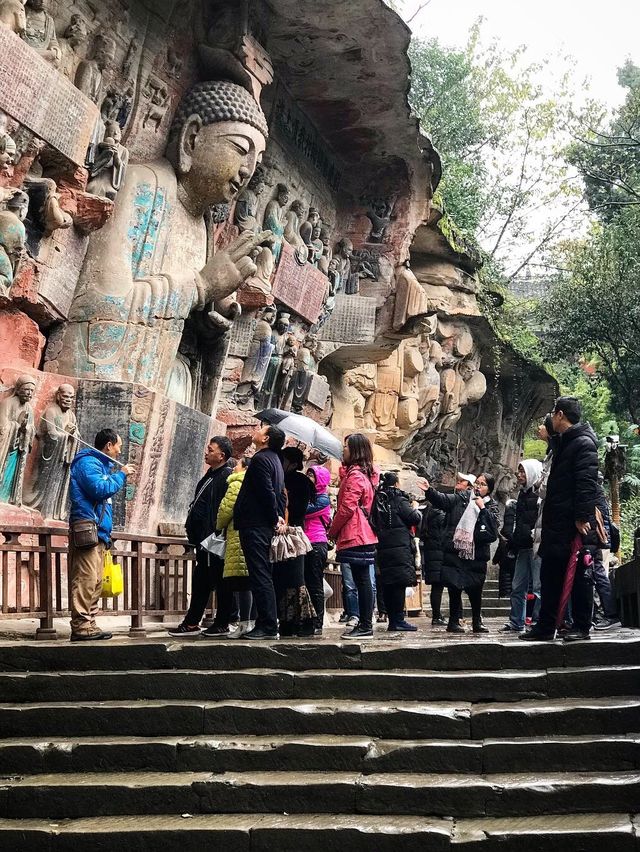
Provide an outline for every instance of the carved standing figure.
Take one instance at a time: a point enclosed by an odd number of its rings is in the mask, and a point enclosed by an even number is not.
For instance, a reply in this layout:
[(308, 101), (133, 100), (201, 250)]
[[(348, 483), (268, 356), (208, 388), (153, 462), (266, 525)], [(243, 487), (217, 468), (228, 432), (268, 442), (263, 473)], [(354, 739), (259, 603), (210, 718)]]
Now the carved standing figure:
[(300, 234), (300, 224), (301, 220), (304, 215), (304, 203), (300, 200), (294, 200), (286, 214), (286, 222), (284, 232), (284, 238), (295, 250), (295, 258), (301, 265), (306, 262), (308, 255), (308, 250)]
[[(13, 283), (16, 271), (19, 263), (24, 254), (26, 241), (26, 232), (24, 224), (14, 211), (7, 209), (0, 212), (0, 295), (7, 295), (9, 290)], [(23, 192), (18, 194), (25, 195)]]
[(271, 231), (275, 237), (271, 250), (276, 264), (280, 256), (285, 226), (287, 220), (285, 208), (289, 198), (289, 192), (287, 186), (283, 184), (277, 184), (276, 197), (268, 203), (265, 212), (263, 223), (263, 227)]
[(257, 215), (259, 200), (259, 196), (263, 193), (265, 185), (264, 170), (258, 166), (248, 185), (238, 197), (235, 208), (234, 215), (234, 221), (241, 233), (246, 232), (256, 233), (261, 229), (257, 220)]
[(301, 238), (307, 247), (310, 261), (312, 261), (315, 254), (315, 247), (313, 244), (313, 234), (314, 228), (320, 224), (320, 214), (317, 208), (311, 206), (307, 216), (307, 220), (300, 225), (299, 232)]
[(257, 321), (253, 336), (250, 345), (248, 356), (245, 360), (237, 392), (238, 403), (243, 407), (253, 403), (262, 385), (274, 347), (272, 340), (272, 330), (276, 317), (276, 308), (269, 306), (263, 310)]
[(221, 333), (230, 327), (239, 310), (233, 292), (257, 270), (249, 254), (269, 237), (269, 233), (243, 234), (226, 248), (209, 255), (205, 214), (214, 204), (231, 203), (248, 182), (264, 150), (268, 131), (262, 109), (246, 90), (230, 82), (216, 81), (198, 84), (185, 94), (174, 118), (165, 159), (129, 166), (112, 218), (91, 239), (58, 356), (58, 371), (70, 375), (138, 382), (164, 392), (177, 355), (185, 320), (195, 311)]
[(103, 72), (114, 62), (116, 46), (114, 41), (109, 37), (99, 33), (94, 41), (92, 58), (83, 60), (79, 63), (74, 82), (77, 88), (97, 104), (101, 101), (103, 80)]
[(78, 49), (86, 43), (88, 36), (87, 24), (81, 14), (75, 13), (71, 17), (70, 21), (59, 44), (61, 52), (61, 59), (58, 67), (62, 74), (74, 82), (81, 57)]
[(338, 292), (347, 290), (352, 271), (351, 266), (351, 259), (353, 251), (353, 243), (347, 238), (342, 238), (337, 244), (329, 268), (329, 277), (333, 285), (333, 295)]
[(307, 334), (297, 351), (295, 361), (295, 369), (291, 378), (285, 406), (291, 404), (291, 410), (297, 413), (301, 413), (307, 398), (312, 375), (317, 371), (317, 364), (319, 360), (317, 356), (318, 350), (318, 341), (315, 334)]
[(271, 342), (273, 346), (267, 369), (262, 385), (260, 397), (260, 408), (267, 408), (272, 406), (272, 397), (276, 381), (279, 374), (286, 340), (285, 336), (289, 328), (290, 318), (290, 314), (282, 312), (278, 314), (271, 336)]
[(32, 376), (24, 375), (17, 379), (12, 395), (0, 401), (0, 502), (8, 502), (18, 506), (22, 506), (22, 495), (26, 458), (32, 446), (35, 433), (33, 410), (31, 403), (35, 390), (36, 383)]
[(18, 35), (22, 35), (26, 28), (25, 0), (0, 0), (0, 24), (4, 25)]
[(382, 199), (376, 199), (372, 204), (370, 210), (366, 213), (372, 224), (371, 232), (366, 242), (379, 243), (383, 242), (387, 234), (388, 228), (392, 220), (393, 202)]
[(129, 159), (129, 153), (127, 148), (121, 144), (121, 129), (117, 121), (107, 121), (105, 131), (105, 138), (98, 146), (97, 154), (90, 170), (90, 179), (87, 185), (87, 193), (100, 196), (115, 200), (117, 194), (123, 183)]
[(0, 172), (7, 166), (12, 165), (15, 160), (17, 149), (15, 142), (9, 133), (7, 128), (8, 124), (8, 120), (6, 114), (0, 110)]
[(53, 18), (45, 8), (45, 0), (27, 0), (26, 7), (26, 27), (21, 37), (47, 61), (57, 66), (61, 58), (62, 53), (56, 37), (55, 24)]
[(318, 260), (318, 269), (324, 274), (328, 276), (333, 253), (331, 246), (331, 233), (328, 226), (323, 225), (320, 230), (319, 238), (322, 246), (321, 255)]
[(72, 385), (64, 384), (57, 389), (54, 402), (46, 408), (40, 420), (37, 433), (38, 443), (38, 454), (32, 477), (25, 488), (24, 503), (30, 508), (39, 510), (44, 518), (63, 520), (67, 518), (67, 503), (71, 463), (78, 449), (77, 428), (76, 416), (73, 410), (75, 399), (75, 391)]

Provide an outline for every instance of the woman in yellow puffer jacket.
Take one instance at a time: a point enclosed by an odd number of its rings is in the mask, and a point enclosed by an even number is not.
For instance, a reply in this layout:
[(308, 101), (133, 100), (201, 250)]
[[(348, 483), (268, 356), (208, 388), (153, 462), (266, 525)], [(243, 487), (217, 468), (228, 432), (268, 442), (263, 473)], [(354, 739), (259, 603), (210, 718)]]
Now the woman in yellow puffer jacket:
[(233, 511), (239, 491), (245, 476), (249, 459), (242, 457), (227, 481), (227, 489), (219, 507), (216, 524), (216, 528), (220, 530), (226, 529), (226, 549), (224, 563), (223, 582), (228, 583), (233, 591), (239, 593), (240, 622), (237, 629), (227, 638), (239, 638), (254, 626), (250, 619), (253, 601), (250, 589), (248, 572), (238, 533), (233, 524)]

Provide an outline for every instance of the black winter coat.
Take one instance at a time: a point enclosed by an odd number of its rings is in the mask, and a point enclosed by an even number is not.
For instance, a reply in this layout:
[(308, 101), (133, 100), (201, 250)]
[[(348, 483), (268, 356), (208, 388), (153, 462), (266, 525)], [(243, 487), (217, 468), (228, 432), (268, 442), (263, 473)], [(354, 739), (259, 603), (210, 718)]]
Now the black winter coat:
[(446, 528), (446, 513), (430, 505), (422, 511), (422, 521), (419, 534), (421, 543), (423, 578), (427, 584), (440, 584), (444, 553), (444, 539)]
[(185, 525), (188, 541), (194, 545), (198, 545), (215, 531), (218, 511), (221, 502), (227, 487), (227, 480), (233, 469), (233, 465), (228, 463), (217, 469), (209, 469), (196, 486), (194, 500), (189, 509)]
[(543, 558), (553, 558), (562, 561), (568, 560), (572, 543), (577, 533), (575, 521), (589, 521), (592, 530), (584, 538), (584, 544), (593, 544), (597, 541), (595, 522), (595, 508), (597, 496), (598, 446), (596, 435), (588, 423), (577, 423), (561, 435), (554, 450), (542, 515), (542, 530), (540, 554)]
[(533, 534), (536, 525), (538, 514), (539, 501), (537, 493), (532, 488), (527, 490), (521, 490), (516, 501), (515, 520), (513, 531), (511, 537), (510, 544), (514, 552), (521, 550), (529, 549), (533, 547)]
[(250, 462), (235, 503), (233, 515), (233, 522), (235, 530), (257, 527), (275, 528), (279, 517), (284, 517), (286, 502), (284, 486), (284, 472), (279, 455), (270, 449), (263, 449), (256, 453)]
[(475, 555), (473, 560), (461, 559), (453, 544), (453, 537), (457, 526), (473, 494), (469, 491), (444, 494), (430, 487), (426, 493), (426, 497), (432, 505), (447, 513), (444, 539), (444, 550), (442, 576), (442, 583), (461, 589), (469, 588), (483, 584), (486, 577), (487, 566), (490, 556), (490, 544), (498, 538), (499, 509), (497, 502), (491, 498), (484, 508), (480, 510), (476, 524), (474, 536), (475, 544)]
[(516, 557), (511, 545), (515, 523), (516, 509), (516, 499), (506, 501), (502, 527), (500, 534), (499, 543), (492, 562), (499, 565), (498, 584), (498, 597), (503, 599), (511, 596)]
[(411, 586), (416, 584), (416, 571), (413, 535), (410, 528), (419, 525), (423, 519), (419, 510), (412, 508), (408, 495), (396, 488), (390, 488), (375, 497), (371, 516), (378, 538), (376, 562), (384, 585), (399, 584)]

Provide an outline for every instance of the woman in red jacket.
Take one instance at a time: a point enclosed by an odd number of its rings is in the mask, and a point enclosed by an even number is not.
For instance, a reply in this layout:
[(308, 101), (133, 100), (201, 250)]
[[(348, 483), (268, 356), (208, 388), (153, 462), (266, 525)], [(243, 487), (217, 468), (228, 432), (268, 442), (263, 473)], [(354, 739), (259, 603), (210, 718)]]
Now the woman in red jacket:
[(375, 560), (377, 538), (369, 522), (378, 475), (373, 466), (373, 452), (371, 444), (366, 436), (356, 433), (345, 438), (343, 456), (344, 466), (337, 501), (337, 509), (328, 534), (329, 538), (336, 542), (336, 557), (338, 562), (348, 564), (351, 568), (358, 593), (360, 620), (358, 625), (344, 633), (342, 638), (355, 639), (372, 638), (373, 590), (371, 579), (371, 567)]

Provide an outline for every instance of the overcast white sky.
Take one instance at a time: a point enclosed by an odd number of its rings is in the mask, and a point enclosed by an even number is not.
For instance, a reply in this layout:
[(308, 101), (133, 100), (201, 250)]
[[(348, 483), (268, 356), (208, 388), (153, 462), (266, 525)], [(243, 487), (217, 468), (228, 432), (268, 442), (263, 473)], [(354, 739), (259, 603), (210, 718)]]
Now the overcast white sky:
[[(480, 15), (485, 19), (483, 41), (490, 41), (495, 35), (507, 48), (528, 44), (530, 59), (535, 60), (559, 51), (574, 56), (579, 79), (591, 78), (591, 96), (612, 106), (617, 105), (623, 99), (624, 93), (617, 84), (616, 70), (628, 56), (640, 65), (640, 0), (538, 0), (534, 3), (521, 0), (432, 0), (409, 25), (422, 37), (436, 37), (444, 43), (453, 46), (464, 46), (470, 27)], [(401, 8), (406, 21), (423, 0), (401, 0)]]

